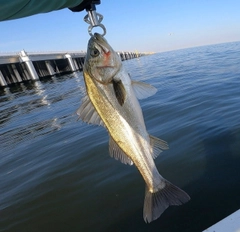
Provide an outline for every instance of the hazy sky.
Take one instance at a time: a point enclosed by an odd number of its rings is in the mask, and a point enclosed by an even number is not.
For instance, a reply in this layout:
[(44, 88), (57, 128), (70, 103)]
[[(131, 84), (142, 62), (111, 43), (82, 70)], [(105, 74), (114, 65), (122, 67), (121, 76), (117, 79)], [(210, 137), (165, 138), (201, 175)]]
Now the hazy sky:
[[(101, 5), (97, 5), (97, 12), (104, 16), (103, 23), (107, 29), (106, 38), (115, 50), (122, 51), (149, 51), (158, 52), (202, 45), (236, 41), (240, 41), (240, 0), (141, 0), (101, 0)], [(87, 11), (74, 13), (67, 9), (44, 14), (40, 14), (20, 19), (0, 22), (0, 52), (15, 52), (24, 49), (28, 52), (33, 51), (59, 51), (86, 50), (86, 48), (89, 37), (87, 30), (88, 26), (83, 20)]]

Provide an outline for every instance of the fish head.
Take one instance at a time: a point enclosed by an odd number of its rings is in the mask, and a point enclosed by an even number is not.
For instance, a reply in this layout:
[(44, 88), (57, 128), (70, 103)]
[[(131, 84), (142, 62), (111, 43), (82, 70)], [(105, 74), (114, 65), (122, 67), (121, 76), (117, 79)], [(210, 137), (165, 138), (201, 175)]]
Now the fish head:
[(96, 33), (89, 40), (87, 53), (85, 58), (84, 67), (84, 72), (87, 72), (90, 76), (90, 77), (103, 84), (108, 84), (108, 83), (112, 82), (113, 78), (115, 75), (120, 69), (122, 64), (119, 56), (108, 43), (105, 38), (101, 35), (97, 33)]

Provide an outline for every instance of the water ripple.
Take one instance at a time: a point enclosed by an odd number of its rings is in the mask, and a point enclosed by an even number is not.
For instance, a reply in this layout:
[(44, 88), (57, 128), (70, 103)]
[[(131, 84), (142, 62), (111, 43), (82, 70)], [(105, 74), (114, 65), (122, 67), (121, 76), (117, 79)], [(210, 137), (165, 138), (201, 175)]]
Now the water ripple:
[(50, 78), (39, 82), (24, 83), (0, 90), (0, 139), (1, 143), (0, 162), (0, 231), (172, 231), (201, 231), (239, 208), (240, 156), (240, 124), (239, 120), (240, 110), (239, 95), (240, 75), (240, 43), (231, 43), (167, 52), (144, 57), (123, 62), (133, 79), (145, 81), (157, 87), (157, 94), (141, 102), (148, 132), (169, 142), (170, 149), (162, 153), (155, 161), (160, 173), (166, 178), (188, 192), (192, 200), (184, 206), (169, 208), (156, 222), (146, 225), (142, 219), (142, 207), (144, 196), (144, 183), (136, 168), (124, 165), (108, 156), (108, 133), (101, 127), (91, 126), (78, 121), (75, 113), (80, 104), (84, 89), (82, 73)]

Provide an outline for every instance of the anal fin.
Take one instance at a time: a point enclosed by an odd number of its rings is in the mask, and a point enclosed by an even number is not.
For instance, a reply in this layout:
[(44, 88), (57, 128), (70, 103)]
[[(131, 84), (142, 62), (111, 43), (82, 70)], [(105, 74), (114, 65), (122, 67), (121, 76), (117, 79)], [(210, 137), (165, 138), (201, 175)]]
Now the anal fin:
[(133, 161), (126, 155), (118, 145), (112, 138), (110, 135), (109, 144), (109, 150), (110, 156), (116, 158), (114, 159), (119, 160), (123, 163), (126, 164), (133, 165)]

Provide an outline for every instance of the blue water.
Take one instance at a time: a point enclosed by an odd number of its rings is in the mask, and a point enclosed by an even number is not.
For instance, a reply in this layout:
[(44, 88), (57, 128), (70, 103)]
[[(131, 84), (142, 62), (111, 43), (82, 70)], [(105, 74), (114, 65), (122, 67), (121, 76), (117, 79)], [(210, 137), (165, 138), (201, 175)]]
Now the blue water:
[(202, 231), (223, 218), (240, 208), (240, 63), (240, 42), (232, 43), (193, 48), (156, 54), (123, 62), (133, 79), (145, 81), (155, 86), (158, 90), (157, 94), (140, 102), (142, 107), (148, 132), (169, 142), (170, 149), (164, 152), (155, 160), (158, 170), (165, 178), (185, 190), (191, 196), (191, 201), (182, 206), (168, 208), (159, 219), (149, 224), (145, 224), (142, 214), (145, 186), (144, 181), (135, 167), (125, 165), (111, 158), (108, 153), (108, 136), (104, 128), (91, 126), (78, 121), (75, 113), (79, 106), (84, 86), (82, 72), (45, 79), (38, 82), (30, 82), (12, 86), (0, 90), (0, 231), (42, 231), (60, 232), (65, 231), (161, 231), (165, 232), (194, 231)]

